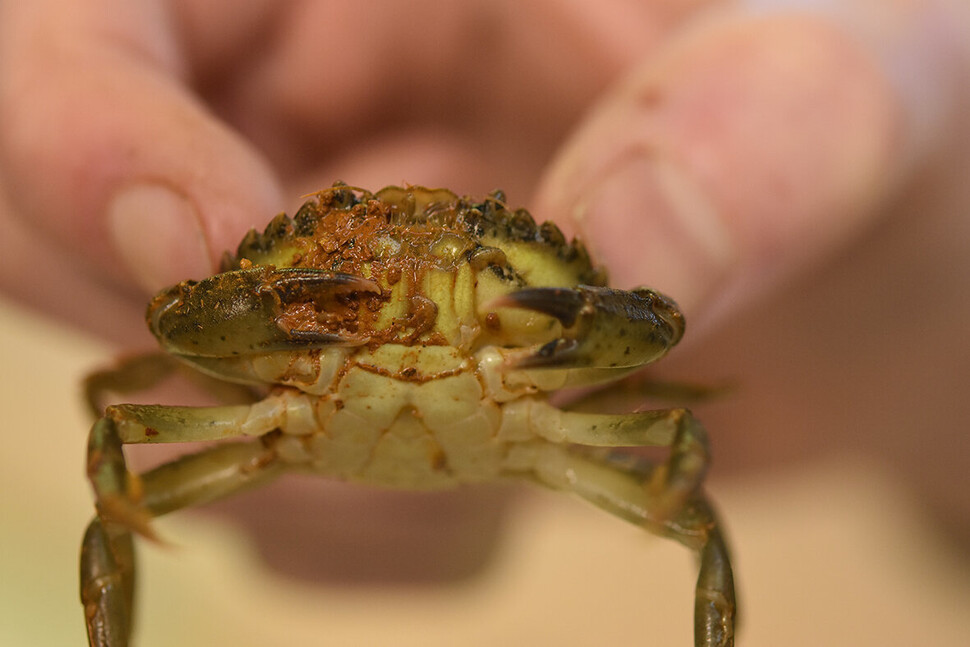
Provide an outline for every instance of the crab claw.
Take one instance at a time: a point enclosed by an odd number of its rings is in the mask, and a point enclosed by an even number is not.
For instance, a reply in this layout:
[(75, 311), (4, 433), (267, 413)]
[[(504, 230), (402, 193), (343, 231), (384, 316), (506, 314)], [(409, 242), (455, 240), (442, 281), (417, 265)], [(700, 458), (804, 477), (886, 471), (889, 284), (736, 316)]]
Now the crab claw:
[[(364, 294), (381, 295), (381, 286), (365, 278), (310, 268), (276, 268), (265, 266), (225, 272), (200, 281), (185, 281), (158, 294), (149, 305), (147, 317), (150, 328), (165, 350), (181, 357), (229, 357), (280, 350), (362, 343), (356, 337), (340, 327), (340, 311), (351, 311), (354, 296)], [(329, 327), (316, 322), (320, 311), (335, 312), (336, 325)]]
[(675, 302), (662, 294), (646, 288), (627, 291), (602, 287), (580, 286), (576, 288), (543, 287), (522, 289), (499, 298), (492, 306), (528, 309), (556, 318), (564, 329), (561, 337), (532, 349), (515, 360), (514, 368), (582, 368), (613, 369), (634, 368), (659, 359), (683, 337), (684, 319)]

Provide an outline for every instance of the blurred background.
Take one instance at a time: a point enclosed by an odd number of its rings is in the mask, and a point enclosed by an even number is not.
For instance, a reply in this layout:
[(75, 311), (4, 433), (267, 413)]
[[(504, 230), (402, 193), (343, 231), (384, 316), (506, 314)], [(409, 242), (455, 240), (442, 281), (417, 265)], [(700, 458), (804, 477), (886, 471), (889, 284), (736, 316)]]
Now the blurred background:
[[(514, 504), (494, 561), (479, 576), (446, 586), (312, 585), (283, 578), (264, 567), (244, 535), (209, 516), (181, 512), (158, 523), (172, 547), (140, 545), (138, 646), (197, 645), (530, 645), (691, 644), (692, 589), (695, 571), (691, 556), (676, 543), (653, 538), (575, 499), (529, 490)], [(965, 565), (883, 466), (832, 456), (781, 470), (715, 480), (709, 488), (720, 507), (733, 542), (742, 614), (739, 645), (750, 647), (959, 645), (970, 635), (970, 579)], [(90, 494), (82, 473), (88, 420), (81, 405), (79, 385), (84, 373), (110, 359), (108, 346), (0, 301), (0, 401), (7, 440), (0, 457), (0, 645), (64, 646), (85, 644), (76, 564), (80, 537), (92, 511)]]

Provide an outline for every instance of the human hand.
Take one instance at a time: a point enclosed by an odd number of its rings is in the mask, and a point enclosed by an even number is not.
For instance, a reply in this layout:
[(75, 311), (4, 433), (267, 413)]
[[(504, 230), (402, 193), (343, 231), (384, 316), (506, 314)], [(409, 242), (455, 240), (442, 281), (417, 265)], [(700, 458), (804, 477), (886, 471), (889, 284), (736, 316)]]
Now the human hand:
[[(619, 208), (582, 232), (621, 284), (648, 282), (677, 296), (706, 341), (672, 357), (672, 373), (698, 367), (700, 377), (739, 376), (744, 390), (704, 416), (716, 433), (719, 465), (738, 459), (751, 436), (761, 457), (802, 450), (808, 420), (821, 420), (816, 406), (851, 357), (859, 375), (870, 376), (847, 322), (863, 331), (881, 330), (870, 355), (886, 359), (906, 332), (905, 323), (872, 311), (849, 288), (870, 278), (893, 287), (899, 277), (870, 277), (856, 267), (830, 280), (843, 290), (829, 293), (843, 317), (826, 323), (842, 333), (840, 353), (819, 367), (815, 350), (833, 339), (808, 336), (799, 310), (815, 303), (782, 298), (781, 278), (806, 276), (833, 262), (833, 252), (892, 222), (877, 209), (887, 195), (942, 147), (932, 134), (946, 130), (945, 115), (912, 145), (907, 168), (896, 168), (894, 132), (907, 130), (906, 110), (920, 110), (919, 96), (901, 98), (881, 80), (884, 70), (861, 63), (868, 46), (813, 22), (805, 30), (788, 25), (826, 66), (819, 72), (836, 96), (857, 90), (857, 113), (842, 132), (861, 140), (851, 156), (827, 146), (829, 119), (790, 123), (788, 109), (802, 97), (812, 106), (829, 91), (809, 90), (785, 71), (801, 61), (792, 55), (763, 71), (774, 56), (722, 56), (742, 32), (755, 54), (787, 50), (772, 21), (749, 24), (739, 32), (691, 19), (717, 2), (672, 9), (661, 3), (615, 2), (615, 10), (541, 2), (411, 4), (403, 15), (393, 3), (128, 3), (107, 1), (79, 4), (50, 0), (0, 6), (0, 190), (6, 235), (0, 245), (4, 290), (52, 314), (127, 344), (147, 342), (140, 315), (148, 293), (170, 282), (210, 273), (223, 250), (233, 248), (246, 229), (295, 204), (284, 202), (340, 178), (365, 187), (410, 181), (478, 194), (501, 185), (517, 203), (530, 193), (552, 158), (535, 206), (540, 216), (568, 219), (624, 141), (658, 132), (627, 122), (611, 133), (599, 116), (623, 104), (622, 92), (606, 95), (563, 152), (555, 150), (588, 106), (623, 72), (655, 74), (653, 120), (666, 105), (664, 145), (686, 160), (688, 210), (702, 219), (691, 236), (674, 233), (666, 251), (617, 245), (634, 231)], [(855, 396), (830, 412), (844, 434), (818, 444), (856, 439), (889, 446), (866, 419), (873, 398), (850, 381)], [(746, 116), (759, 147), (717, 136), (722, 117), (728, 125)], [(659, 215), (642, 229), (661, 235), (678, 219), (661, 205), (637, 212)], [(780, 178), (792, 185), (776, 221), (771, 181)], [(948, 299), (945, 320), (955, 331), (966, 318)], [(926, 261), (941, 260), (939, 239), (918, 247)], [(610, 194), (639, 206), (652, 200), (618, 189)], [(588, 156), (591, 133), (600, 132), (603, 157)], [(934, 413), (957, 413), (942, 391)], [(712, 351), (721, 364), (702, 365), (693, 357)], [(876, 269), (893, 253), (870, 252)], [(939, 98), (950, 110), (966, 95)], [(787, 384), (787, 398), (765, 403)], [(736, 76), (711, 74), (719, 63)], [(733, 355), (715, 342), (731, 338)], [(832, 173), (806, 183), (819, 168)], [(967, 148), (944, 139), (956, 154)], [(954, 45), (941, 38), (932, 51)], [(124, 192), (145, 182), (148, 191)]]
[(552, 164), (537, 197), (538, 214), (570, 222), (622, 287), (645, 281), (675, 297), (687, 313), (688, 333), (682, 346), (657, 368), (667, 379), (717, 383), (729, 379), (738, 386), (728, 397), (697, 409), (714, 437), (715, 473), (767, 465), (777, 470), (797, 459), (837, 453), (881, 462), (924, 496), (941, 523), (970, 542), (970, 450), (965, 429), (970, 407), (964, 392), (970, 381), (970, 353), (965, 338), (970, 326), (970, 118), (970, 15), (964, 3), (748, 2), (679, 33), (657, 54), (634, 66), (623, 83), (598, 103)]
[[(298, 207), (299, 196), (342, 179), (367, 187), (411, 181), (479, 194), (501, 186), (523, 201), (570, 123), (624, 62), (594, 41), (576, 51), (581, 20), (545, 3), (354, 2), (149, 2), (42, 0), (0, 5), (0, 286), (7, 295), (127, 347), (152, 345), (141, 315), (148, 297), (167, 284), (212, 273), (224, 249), (232, 249), (250, 226), (262, 227), (279, 210)], [(436, 578), (464, 575), (490, 551), (502, 507), (495, 493), (428, 496), (375, 495), (292, 480), (223, 504), (251, 527), (277, 566), (307, 576)]]
[[(299, 206), (299, 196), (341, 180), (368, 187), (405, 182), (448, 186), (461, 193), (482, 193), (500, 187), (523, 202), (563, 135), (589, 101), (626, 62), (600, 43), (584, 35), (581, 18), (542, 2), (471, 3), (358, 1), (312, 2), (148, 2), (46, 0), (3, 5), (0, 19), (0, 196), (4, 201), (3, 290), (47, 312), (125, 344), (150, 343), (139, 316), (148, 295), (174, 282), (211, 273), (225, 250), (234, 248), (249, 226), (261, 227), (280, 210)], [(631, 29), (630, 38), (651, 41)]]

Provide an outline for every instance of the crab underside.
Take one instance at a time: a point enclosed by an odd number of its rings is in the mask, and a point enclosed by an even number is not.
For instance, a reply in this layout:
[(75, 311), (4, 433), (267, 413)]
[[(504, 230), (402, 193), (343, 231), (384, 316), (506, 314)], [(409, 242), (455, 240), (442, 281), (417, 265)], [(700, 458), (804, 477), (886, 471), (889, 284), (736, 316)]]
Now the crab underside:
[[(214, 392), (246, 393), (248, 402), (208, 407), (117, 405), (107, 407), (90, 432), (87, 467), (98, 510), (82, 541), (81, 596), (92, 647), (118, 647), (129, 644), (134, 594), (133, 533), (153, 538), (151, 518), (266, 483), (285, 473), (307, 473), (395, 488), (432, 490), (500, 479), (522, 479), (574, 494), (652, 532), (675, 539), (699, 555), (700, 567), (695, 600), (695, 647), (734, 645), (735, 602), (732, 569), (716, 516), (701, 489), (709, 458), (706, 432), (685, 408), (617, 415), (595, 414), (551, 406), (546, 394), (562, 387), (608, 385), (664, 355), (683, 335), (684, 321), (673, 301), (645, 287), (630, 291), (610, 289), (580, 243), (567, 241), (554, 224), (537, 225), (525, 210), (509, 211), (500, 192), (476, 202), (438, 189), (388, 187), (374, 194), (339, 184), (314, 196), (293, 217), (277, 216), (262, 233), (250, 232), (216, 276), (175, 285), (152, 299), (146, 317), (165, 354), (132, 359), (88, 379), (88, 397), (96, 411), (106, 392), (123, 393), (149, 387), (177, 366), (187, 367)], [(127, 471), (123, 444), (231, 440), (136, 476)], [(615, 449), (638, 446), (668, 447), (668, 460), (656, 465)]]

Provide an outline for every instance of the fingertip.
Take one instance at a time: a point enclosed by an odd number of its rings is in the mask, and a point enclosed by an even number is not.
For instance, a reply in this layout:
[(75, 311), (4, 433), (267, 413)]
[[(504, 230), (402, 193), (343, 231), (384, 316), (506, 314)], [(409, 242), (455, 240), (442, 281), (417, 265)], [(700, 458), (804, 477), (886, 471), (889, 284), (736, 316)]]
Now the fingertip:
[(149, 294), (184, 279), (198, 279), (215, 272), (223, 252), (233, 249), (248, 228), (262, 223), (282, 209), (283, 202), (278, 182), (262, 157), (241, 137), (202, 108), (188, 91), (174, 83), (143, 97), (145, 106), (129, 106), (116, 114), (114, 136), (97, 141), (89, 137), (78, 146), (105, 161), (99, 167), (91, 169), (83, 194), (89, 201), (75, 205), (88, 220), (87, 231), (99, 238), (89, 250), (94, 251), (104, 238), (111, 248), (102, 265), (120, 265), (125, 278)]
[(966, 91), (970, 66), (970, 7), (960, 0), (932, 0), (916, 3), (893, 3), (888, 6), (863, 2), (845, 2), (837, 0), (744, 0), (743, 7), (754, 17), (783, 17), (787, 14), (806, 19), (814, 19), (840, 31), (863, 51), (891, 89), (893, 100), (899, 103), (904, 121), (901, 168), (907, 170), (941, 145), (953, 120), (966, 118), (962, 109), (954, 115), (959, 95)]
[(121, 260), (125, 263), (133, 278), (145, 291), (156, 292), (164, 287), (188, 278), (199, 278), (210, 272), (214, 263), (209, 248), (201, 216), (193, 203), (176, 188), (159, 183), (135, 180), (132, 184), (121, 186), (109, 200), (106, 212), (107, 224), (112, 242)]
[[(109, 39), (93, 28), (89, 34), (31, 44), (20, 66), (3, 66), (0, 136), (0, 157), (17, 211), (29, 217), (28, 227), (38, 236), (47, 237), (80, 267), (119, 286), (150, 293), (173, 281), (210, 274), (223, 251), (232, 248), (248, 227), (264, 220), (283, 206), (278, 183), (266, 161), (248, 142), (209, 112), (184, 84), (175, 68), (152, 56), (126, 46), (126, 36)], [(139, 31), (127, 23), (114, 31), (132, 34)]]
[(107, 230), (116, 253), (131, 277), (144, 292), (152, 293), (186, 279), (201, 279), (218, 270), (220, 260), (226, 251), (232, 252), (248, 228), (263, 226), (272, 215), (282, 211), (282, 198), (275, 181), (269, 176), (226, 169), (219, 177), (188, 178), (177, 172), (167, 178), (156, 173), (132, 177), (114, 187), (104, 212)]
[[(733, 240), (705, 193), (694, 180), (661, 156), (640, 151), (625, 157), (582, 191), (568, 208), (573, 232), (582, 239), (596, 261), (607, 265), (612, 285), (624, 288), (648, 285), (676, 298), (681, 307), (690, 311), (721, 283), (722, 277), (730, 271), (736, 253)], [(549, 213), (551, 209), (540, 207), (543, 213)]]
[(634, 71), (626, 82), (604, 100), (551, 167), (538, 197), (542, 215), (567, 219), (621, 286), (644, 283), (671, 293), (689, 314), (717, 309), (726, 298), (736, 307), (839, 247), (873, 221), (876, 209), (898, 178), (905, 140), (903, 112), (885, 77), (864, 50), (838, 30), (820, 20), (786, 16), (714, 20), (669, 46), (662, 55)]

